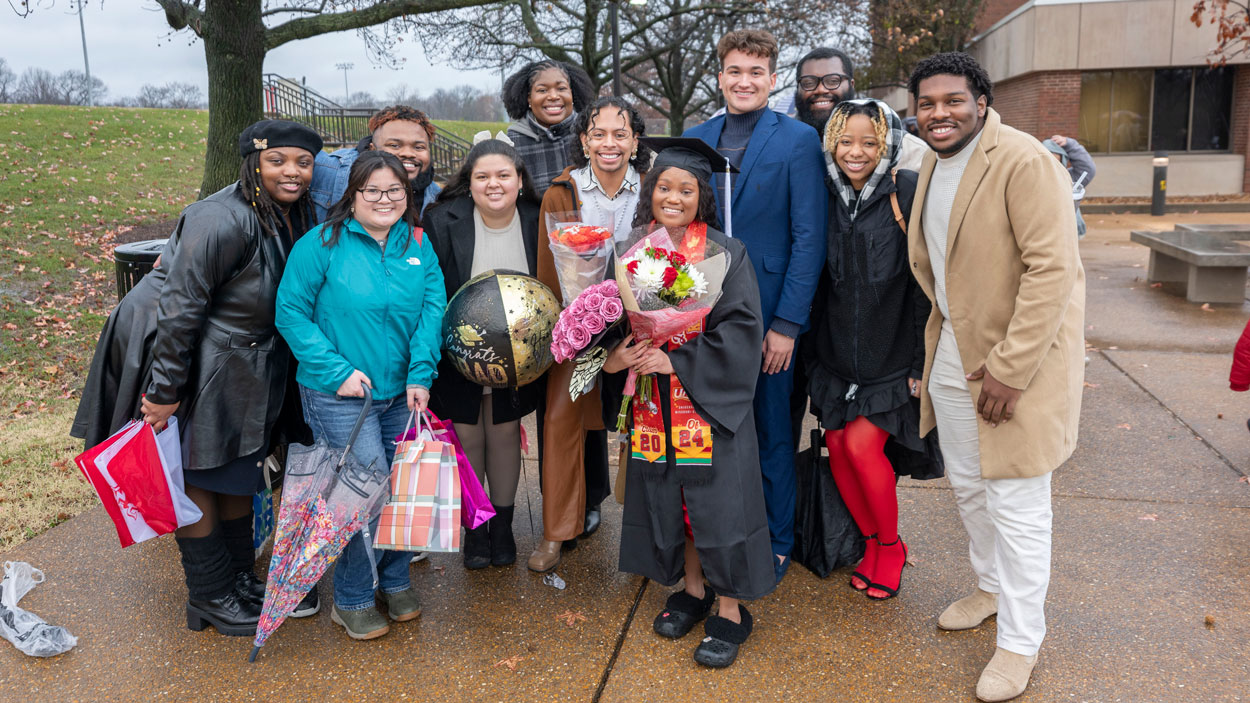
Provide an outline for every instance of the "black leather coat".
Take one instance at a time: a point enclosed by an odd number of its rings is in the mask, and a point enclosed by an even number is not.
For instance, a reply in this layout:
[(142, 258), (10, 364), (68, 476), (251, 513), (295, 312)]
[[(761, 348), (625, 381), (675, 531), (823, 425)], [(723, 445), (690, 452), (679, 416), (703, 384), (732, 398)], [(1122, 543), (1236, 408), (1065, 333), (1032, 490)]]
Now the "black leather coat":
[[(256, 214), (237, 183), (185, 208), (162, 254), (161, 265), (124, 298), (105, 324), (72, 434), (85, 437), (89, 446), (107, 436), (129, 417), (137, 417), (138, 391), (157, 404), (181, 403), (176, 413), (181, 433), (184, 470), (211, 469), (268, 447), (286, 395), (289, 351), (274, 325), (275, 297), (291, 244), (289, 237), (266, 234)], [(139, 325), (145, 330), (120, 328)]]
[[(448, 301), (470, 279), (475, 245), (475, 228), (472, 199), (466, 196), (431, 206), (424, 214), (423, 223), (442, 268)], [(476, 424), (479, 418), (483, 387), (466, 379), (444, 355), (439, 361), (437, 377), (431, 389), (430, 409), (441, 418), (464, 424)], [(492, 389), (493, 425), (518, 420), (536, 409), (545, 389), (545, 377), (518, 389)], [(536, 275), (539, 228), (539, 206), (526, 200), (517, 201), (528, 266), (527, 274)]]

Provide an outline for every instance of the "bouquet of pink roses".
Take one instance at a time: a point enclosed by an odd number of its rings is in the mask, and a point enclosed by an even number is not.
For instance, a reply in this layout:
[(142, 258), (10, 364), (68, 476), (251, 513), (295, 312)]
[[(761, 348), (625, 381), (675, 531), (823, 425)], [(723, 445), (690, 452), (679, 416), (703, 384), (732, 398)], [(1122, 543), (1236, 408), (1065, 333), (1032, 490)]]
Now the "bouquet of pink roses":
[(552, 352), (557, 364), (576, 359), (578, 363), (570, 383), (570, 397), (575, 400), (593, 387), (595, 376), (602, 367), (607, 355), (606, 349), (598, 345), (608, 330), (623, 318), (624, 308), (616, 280), (609, 279), (585, 289), (560, 315), (552, 332)]

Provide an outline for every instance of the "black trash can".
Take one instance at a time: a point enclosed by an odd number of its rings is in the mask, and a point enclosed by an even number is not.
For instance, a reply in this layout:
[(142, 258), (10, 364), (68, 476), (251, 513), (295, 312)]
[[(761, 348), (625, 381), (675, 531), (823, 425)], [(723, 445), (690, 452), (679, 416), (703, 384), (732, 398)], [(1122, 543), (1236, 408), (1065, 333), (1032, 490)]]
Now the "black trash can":
[(168, 239), (155, 239), (124, 244), (115, 248), (115, 263), (118, 297), (119, 301), (148, 273), (152, 270)]

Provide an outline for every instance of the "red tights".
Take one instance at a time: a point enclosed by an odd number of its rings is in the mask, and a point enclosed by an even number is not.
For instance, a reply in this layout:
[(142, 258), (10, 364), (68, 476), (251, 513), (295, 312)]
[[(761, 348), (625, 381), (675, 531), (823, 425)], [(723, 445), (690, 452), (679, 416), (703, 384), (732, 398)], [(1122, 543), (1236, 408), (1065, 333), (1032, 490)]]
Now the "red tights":
[(841, 430), (827, 431), (824, 438), (829, 451), (832, 474), (848, 510), (863, 534), (877, 537), (876, 541), (871, 541), (859, 571), (872, 580), (877, 571), (892, 588), (898, 583), (896, 575), (902, 568), (903, 554), (902, 549), (879, 546), (898, 542), (898, 509), (895, 472), (882, 450), (889, 434), (860, 415)]

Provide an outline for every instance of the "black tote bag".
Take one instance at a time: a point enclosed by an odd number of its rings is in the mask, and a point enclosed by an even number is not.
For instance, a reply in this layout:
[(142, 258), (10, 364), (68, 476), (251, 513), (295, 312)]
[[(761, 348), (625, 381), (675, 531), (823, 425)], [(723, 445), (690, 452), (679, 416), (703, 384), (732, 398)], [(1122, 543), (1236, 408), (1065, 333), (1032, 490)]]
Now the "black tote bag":
[(858, 563), (864, 555), (865, 540), (842, 499), (834, 481), (819, 428), (811, 430), (811, 446), (796, 455), (797, 484), (798, 492), (796, 507), (794, 559), (821, 578), (827, 577), (834, 569)]

